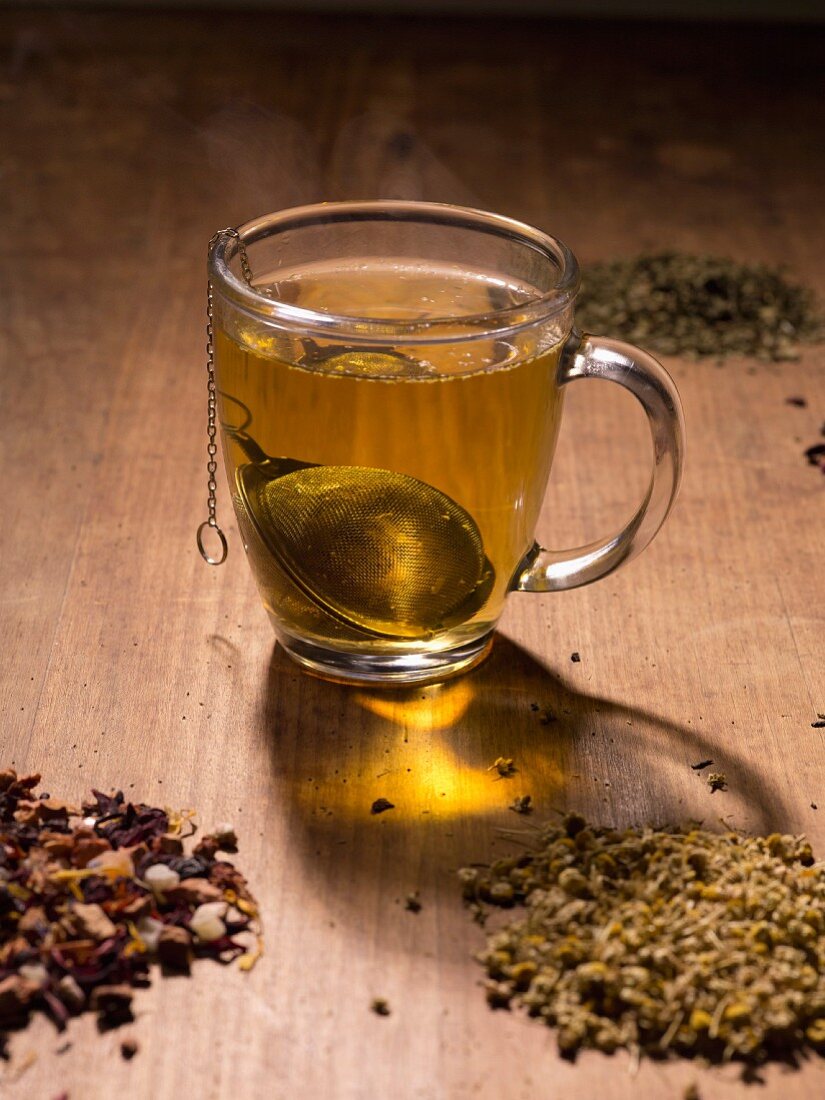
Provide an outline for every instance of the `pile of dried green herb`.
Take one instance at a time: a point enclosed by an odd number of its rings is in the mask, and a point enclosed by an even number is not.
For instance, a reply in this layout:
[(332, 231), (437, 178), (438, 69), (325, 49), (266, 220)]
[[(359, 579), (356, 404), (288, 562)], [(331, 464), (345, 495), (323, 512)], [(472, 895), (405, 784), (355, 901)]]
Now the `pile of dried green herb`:
[(109, 795), (97, 791), (79, 809), (37, 792), (40, 775), (21, 776), (9, 770), (0, 772), (0, 1054), (5, 1031), (26, 1025), (33, 1010), (44, 1010), (62, 1031), (71, 1015), (88, 1010), (96, 1012), (102, 1029), (130, 1021), (133, 987), (147, 984), (151, 960), (177, 972), (188, 972), (193, 957), (210, 957), (225, 963), (237, 957), (243, 969), (251, 967), (262, 950), (257, 906), (241, 873), (217, 853), (235, 850), (236, 839), (230, 826), (222, 826), (206, 836), (187, 855), (183, 843), (191, 816), (125, 800), (122, 791)]
[(699, 828), (618, 830), (590, 827), (580, 815), (570, 814), (559, 824), (544, 829), (536, 852), (460, 871), (465, 898), (483, 918), (486, 905), (526, 907), (526, 916), (489, 935), (481, 960), (488, 975), (487, 999), (494, 1008), (518, 1005), (557, 1029), (559, 1049), (569, 1057), (585, 1046), (611, 1053), (620, 1047), (651, 1056), (681, 1055), (760, 1062), (772, 1057), (790, 1057), (808, 1047), (825, 1054), (825, 865), (816, 864), (805, 838), (788, 836), (747, 837), (732, 833), (720, 835)]
[(753, 357), (767, 362), (799, 358), (799, 344), (825, 339), (825, 328), (811, 291), (787, 280), (782, 271), (760, 264), (749, 265), (723, 258), (674, 252), (663, 252), (586, 267), (576, 312), (577, 324), (584, 331), (622, 337), (660, 354), (720, 358), (732, 354)]

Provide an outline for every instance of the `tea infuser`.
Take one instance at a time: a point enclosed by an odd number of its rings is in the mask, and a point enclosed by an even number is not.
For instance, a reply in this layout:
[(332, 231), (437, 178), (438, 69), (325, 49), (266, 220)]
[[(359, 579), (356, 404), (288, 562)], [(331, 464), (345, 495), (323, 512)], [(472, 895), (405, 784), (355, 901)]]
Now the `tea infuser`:
[(421, 637), (465, 620), (484, 605), (494, 582), (494, 569), (485, 556), (481, 535), (473, 518), (451, 498), (418, 479), (390, 470), (356, 466), (323, 465), (267, 456), (245, 432), (229, 431), (250, 460), (237, 468), (236, 485), (245, 512), (273, 559), (307, 598), (339, 621), (376, 636)]
[[(310, 601), (338, 621), (372, 635), (394, 637), (423, 637), (467, 619), (485, 604), (495, 580), (494, 568), (485, 555), (481, 534), (472, 516), (455, 501), (429, 484), (402, 473), (362, 466), (321, 465), (294, 459), (269, 457), (245, 430), (226, 427), (227, 436), (236, 442), (248, 460), (236, 469), (237, 498), (256, 533), (279, 568)], [(227, 541), (216, 520), (216, 392), (212, 319), (212, 286), (209, 282), (207, 330), (209, 518), (198, 528), (198, 548), (208, 564), (221, 564), (227, 556)], [(304, 348), (307, 364), (323, 362), (328, 370), (347, 349), (320, 350), (314, 346)], [(217, 532), (223, 554), (215, 559), (205, 551), (202, 537), (209, 526)], [(251, 269), (238, 231), (228, 230), (237, 239), (244, 278), (251, 285)], [(382, 360), (408, 362), (392, 348), (375, 349)]]

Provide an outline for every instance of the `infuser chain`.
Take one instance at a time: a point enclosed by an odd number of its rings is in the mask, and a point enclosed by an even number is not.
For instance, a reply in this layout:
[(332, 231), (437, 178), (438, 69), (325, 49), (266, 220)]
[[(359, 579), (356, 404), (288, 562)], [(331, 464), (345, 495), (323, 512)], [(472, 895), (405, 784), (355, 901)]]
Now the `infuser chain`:
[[(228, 547), (226, 536), (218, 524), (216, 516), (217, 466), (216, 419), (217, 393), (214, 364), (213, 286), (210, 278), (207, 284), (207, 322), (206, 331), (208, 410), (207, 426), (208, 518), (198, 527), (196, 539), (199, 552), (206, 563), (212, 565), (220, 565), (227, 559)], [(212, 235), (208, 248), (210, 252), (217, 240), (226, 233), (237, 241), (242, 274), (247, 284), (252, 285), (252, 274), (245, 246), (238, 230), (232, 227), (228, 227)], [(221, 548), (220, 557), (213, 557), (204, 546), (204, 536), (210, 527), (216, 534)]]

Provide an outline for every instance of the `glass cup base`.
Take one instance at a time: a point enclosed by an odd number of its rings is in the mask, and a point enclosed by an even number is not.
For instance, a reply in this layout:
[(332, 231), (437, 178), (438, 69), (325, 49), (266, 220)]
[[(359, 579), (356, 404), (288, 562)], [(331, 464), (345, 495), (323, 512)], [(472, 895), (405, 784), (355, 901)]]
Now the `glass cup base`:
[(276, 638), (290, 657), (307, 672), (329, 681), (347, 684), (365, 684), (390, 687), (438, 682), (460, 675), (473, 669), (487, 657), (493, 645), (493, 631), (458, 647), (444, 651), (407, 654), (349, 654), (327, 648), (290, 636), (279, 630)]

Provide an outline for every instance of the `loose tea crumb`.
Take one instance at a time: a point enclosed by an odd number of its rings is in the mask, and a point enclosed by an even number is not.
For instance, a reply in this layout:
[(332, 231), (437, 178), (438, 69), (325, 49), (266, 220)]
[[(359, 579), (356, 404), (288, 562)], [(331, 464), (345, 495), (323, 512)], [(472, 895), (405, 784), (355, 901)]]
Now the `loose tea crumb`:
[(692, 1083), (685, 1087), (684, 1096), (684, 1100), (701, 1100), (700, 1092), (696, 1083)]
[(101, 1031), (113, 1029), (134, 1019), (131, 1008), (133, 997), (133, 991), (129, 985), (124, 983), (116, 985), (98, 985), (91, 992), (89, 1003), (90, 1009), (98, 1014), (97, 1025)]
[(812, 291), (788, 280), (781, 270), (758, 264), (746, 264), (723, 258), (675, 252), (666, 252), (593, 265), (585, 270), (576, 312), (578, 326), (587, 332), (615, 334), (661, 354), (720, 358), (733, 354), (751, 356), (766, 362), (799, 359), (799, 344), (823, 340), (825, 328)]
[(692, 770), (696, 771), (700, 771), (712, 765), (715, 762), (711, 759), (706, 759), (691, 765)]
[(479, 959), (488, 975), (487, 1000), (495, 1007), (519, 1007), (557, 1029), (559, 1051), (571, 1058), (585, 1046), (611, 1053), (621, 1048), (658, 1058), (675, 1055), (760, 1064), (771, 1058), (790, 1058), (809, 1049), (825, 1052), (825, 865), (815, 863), (809, 843), (801, 836), (748, 837), (732, 832), (716, 834), (696, 826), (616, 830), (591, 826), (577, 813), (543, 829), (535, 850), (460, 871), (464, 898), (476, 914), (492, 907), (523, 906), (525, 914), (488, 935)]
[[(192, 957), (210, 957), (224, 964), (238, 958), (241, 969), (262, 951), (258, 907), (244, 879), (232, 864), (216, 858), (214, 848), (189, 856), (169, 850), (168, 837), (188, 838), (194, 831), (190, 815), (128, 801), (120, 790), (110, 795), (96, 790), (79, 809), (36, 794), (40, 775), (20, 776), (12, 769), (0, 771), (0, 1047), (7, 1029), (26, 1025), (35, 1009), (46, 1013), (61, 1032), (72, 1015), (96, 1011), (101, 1031), (131, 1021), (133, 988), (148, 983), (151, 962), (171, 963), (186, 972)], [(199, 907), (207, 898), (222, 910), (222, 935), (209, 939), (191, 931)], [(254, 935), (257, 947), (251, 952), (242, 940)]]
[(807, 448), (803, 453), (807, 460), (809, 465), (819, 468), (825, 474), (825, 444), (816, 444)]
[(711, 794), (717, 791), (728, 791), (728, 786), (725, 774), (714, 772), (707, 775), (707, 783), (710, 790)]
[(498, 757), (492, 765), (487, 770), (489, 771), (496, 770), (500, 778), (508, 778), (513, 776), (517, 771), (513, 758), (508, 758)]
[(528, 815), (533, 812), (532, 797), (529, 793), (522, 796), (517, 796), (511, 804), (509, 808), (515, 812), (522, 815)]
[(395, 808), (395, 805), (385, 798), (377, 798), (372, 804), (370, 814), (376, 815)]
[(389, 1016), (392, 1013), (390, 1007), (387, 1001), (383, 998), (375, 998), (371, 1003), (371, 1010), (377, 1015), (385, 1017)]
[(571, 655), (570, 660), (574, 663), (581, 663), (581, 658), (580, 654), (575, 650)]
[(807, 399), (801, 396), (793, 396), (786, 398), (786, 404), (800, 408), (806, 408), (808, 404)]
[(423, 907), (417, 892), (407, 894), (405, 901), (405, 908), (406, 910), (415, 914), (419, 913)]
[(139, 1045), (136, 1039), (130, 1037), (122, 1041), (120, 1047), (121, 1054), (124, 1060), (130, 1060), (138, 1053)]
[(547, 725), (557, 721), (557, 716), (550, 708), (541, 708), (538, 703), (530, 703), (531, 712), (539, 713), (539, 720), (542, 725)]

